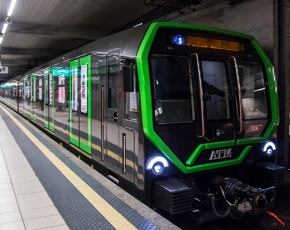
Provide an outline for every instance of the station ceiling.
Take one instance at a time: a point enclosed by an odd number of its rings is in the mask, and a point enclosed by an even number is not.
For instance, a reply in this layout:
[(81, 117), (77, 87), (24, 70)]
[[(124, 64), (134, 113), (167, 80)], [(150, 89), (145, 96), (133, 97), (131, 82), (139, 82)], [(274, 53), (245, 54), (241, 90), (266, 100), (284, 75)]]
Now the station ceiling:
[[(133, 26), (142, 22), (145, 23), (161, 17), (172, 12), (177, 11), (186, 7), (193, 10), (198, 5), (202, 4), (202, 0), (17, 0), (13, 14), (7, 21), (13, 21), (8, 27), (1, 45), (1, 66), (8, 66), (9, 70), (8, 74), (0, 74), (0, 82), (22, 74), (31, 69), (39, 65), (77, 48), (89, 43), (97, 39)], [(6, 19), (11, 0), (0, 0), (0, 26), (1, 30)], [(212, 0), (212, 2), (219, 2), (216, 0)], [(239, 0), (231, 0), (234, 2)]]

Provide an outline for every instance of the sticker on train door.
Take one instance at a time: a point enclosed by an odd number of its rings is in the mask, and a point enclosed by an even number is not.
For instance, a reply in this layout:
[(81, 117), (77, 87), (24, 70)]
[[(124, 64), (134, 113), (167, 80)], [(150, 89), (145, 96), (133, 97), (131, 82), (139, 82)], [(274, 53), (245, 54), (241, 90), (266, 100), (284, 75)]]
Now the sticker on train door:
[(49, 101), (49, 105), (52, 105), (52, 74), (49, 74), (49, 99), (50, 97)]
[(78, 85), (77, 72), (77, 68), (73, 68), (72, 71), (72, 79), (73, 77), (72, 86), (72, 109), (73, 111), (77, 111), (78, 103)]
[(81, 112), (83, 113), (87, 113), (87, 65), (82, 65), (81, 68)]

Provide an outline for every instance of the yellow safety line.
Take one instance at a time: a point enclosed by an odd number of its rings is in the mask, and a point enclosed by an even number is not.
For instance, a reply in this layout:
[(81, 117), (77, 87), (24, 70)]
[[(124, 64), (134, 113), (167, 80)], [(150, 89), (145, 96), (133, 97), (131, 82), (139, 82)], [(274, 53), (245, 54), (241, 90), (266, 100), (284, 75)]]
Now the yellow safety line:
[(138, 229), (134, 226), (117, 211), (99, 195), (78, 176), (57, 157), (44, 145), (26, 128), (17, 120), (16, 120), (12, 114), (11, 114), (4, 108), (0, 105), (1, 109), (7, 114), (30, 139), (43, 153), (62, 173), (81, 193), (108, 221), (111, 225), (117, 229), (122, 229), (126, 230), (131, 229)]
[[(134, 162), (128, 159), (126, 159), (126, 164), (137, 172), (137, 177), (142, 180), (144, 181), (144, 176), (138, 172), (138, 165), (134, 164)], [(116, 160), (121, 164), (123, 163), (122, 160), (122, 158), (117, 154), (109, 150), (107, 150), (107, 155)], [(62, 129), (64, 128), (58, 126), (55, 124), (54, 123), (54, 128), (67, 135), (69, 135), (71, 133), (67, 130)], [(100, 152), (101, 152), (101, 146), (91, 143), (91, 147)], [(88, 144), (88, 141), (82, 138), (79, 140), (85, 143)], [(53, 132), (47, 128), (44, 129), (49, 132), (54, 135), (55, 135), (54, 132)], [(71, 134), (72, 138), (73, 136), (75, 139), (79, 139), (79, 137), (73, 134)], [(37, 116), (37, 118), (43, 122), (44, 124), (45, 120), (41, 118)], [(88, 157), (89, 154), (83, 154), (87, 157)], [(88, 158), (92, 158), (91, 156)], [(28, 111), (27, 113), (29, 113)]]

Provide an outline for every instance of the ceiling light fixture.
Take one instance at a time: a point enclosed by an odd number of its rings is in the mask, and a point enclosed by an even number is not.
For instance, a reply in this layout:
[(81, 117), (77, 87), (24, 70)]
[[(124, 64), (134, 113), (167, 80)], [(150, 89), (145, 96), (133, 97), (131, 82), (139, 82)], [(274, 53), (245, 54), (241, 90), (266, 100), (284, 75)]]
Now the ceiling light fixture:
[(11, 16), (15, 6), (16, 2), (16, 0), (12, 0), (11, 2), (7, 16), (10, 17)]
[(7, 30), (8, 24), (6, 23), (5, 22), (2, 28), (2, 34), (5, 34), (6, 30)]

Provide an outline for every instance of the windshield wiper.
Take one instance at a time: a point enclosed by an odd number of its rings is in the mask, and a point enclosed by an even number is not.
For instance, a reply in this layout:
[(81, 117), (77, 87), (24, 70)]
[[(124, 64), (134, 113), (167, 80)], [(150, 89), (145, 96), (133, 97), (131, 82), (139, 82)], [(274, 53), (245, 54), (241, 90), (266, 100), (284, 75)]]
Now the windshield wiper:
[(181, 67), (182, 69), (188, 77), (192, 80), (193, 80), (192, 74), (188, 71), (187, 71), (183, 65), (180, 60), (180, 57), (174, 54), (174, 50), (173, 47), (169, 46), (165, 49), (171, 54), (169, 55), (172, 55)]
[(240, 80), (240, 84), (242, 84), (244, 80), (247, 73), (247, 72), (252, 60), (252, 55), (248, 55), (247, 57), (247, 61), (246, 65), (242, 74), (242, 76)]

